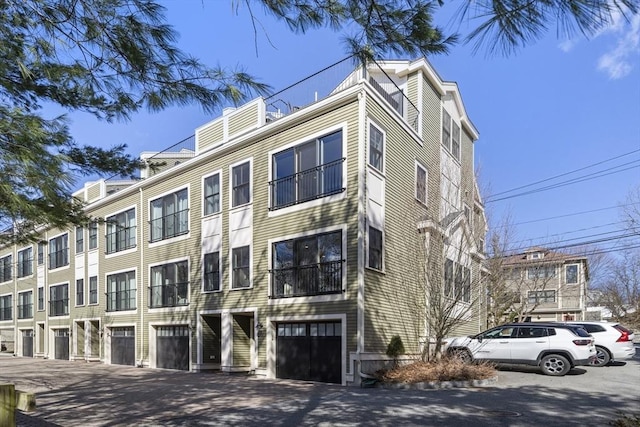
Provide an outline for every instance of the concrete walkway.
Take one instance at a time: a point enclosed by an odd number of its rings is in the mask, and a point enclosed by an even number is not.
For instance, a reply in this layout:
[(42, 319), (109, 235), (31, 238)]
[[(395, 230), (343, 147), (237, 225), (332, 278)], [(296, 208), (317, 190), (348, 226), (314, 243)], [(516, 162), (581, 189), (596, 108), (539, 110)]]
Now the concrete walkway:
[(497, 386), (471, 389), (437, 390), (398, 390), (349, 388), (333, 385), (290, 381), (257, 379), (250, 376), (217, 373), (205, 374), (64, 361), (0, 357), (0, 382), (13, 382), (17, 389), (36, 392), (37, 408), (35, 412), (18, 414), (18, 426), (287, 426), (311, 425), (338, 426), (416, 426), (420, 425), (447, 426), (538, 426), (543, 425), (602, 426), (624, 413), (630, 414), (640, 409), (640, 364), (637, 359), (612, 367), (577, 369), (562, 378), (541, 375), (533, 368), (516, 368), (501, 370)]

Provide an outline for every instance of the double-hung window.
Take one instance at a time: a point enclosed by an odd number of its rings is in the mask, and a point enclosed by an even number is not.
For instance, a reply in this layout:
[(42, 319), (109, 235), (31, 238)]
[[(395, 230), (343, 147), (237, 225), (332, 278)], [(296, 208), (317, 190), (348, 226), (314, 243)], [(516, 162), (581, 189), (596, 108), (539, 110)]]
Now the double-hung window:
[(75, 250), (77, 254), (80, 253), (84, 252), (84, 228), (80, 226), (78, 226), (75, 231), (76, 245)]
[(271, 209), (273, 210), (343, 192), (343, 150), (342, 131), (338, 131), (330, 134), (290, 148), (273, 155), (273, 179), (270, 183), (271, 191)]
[(97, 276), (93, 276), (89, 278), (89, 304), (97, 304), (98, 302), (98, 278)]
[(69, 255), (68, 238), (68, 234), (64, 234), (50, 240), (49, 241), (49, 269), (53, 269), (65, 266), (69, 264)]
[(188, 190), (185, 188), (176, 192), (172, 193), (151, 201), (151, 214), (150, 229), (151, 231), (150, 242), (155, 242), (186, 234), (189, 230)]
[(368, 267), (379, 270), (383, 270), (383, 258), (382, 254), (383, 242), (383, 235), (381, 230), (375, 228), (370, 226), (369, 229), (369, 239), (368, 244), (369, 248), (368, 257)]
[(247, 288), (251, 286), (250, 273), (250, 246), (242, 246), (244, 247), (232, 248), (232, 288), (234, 289)]
[(44, 311), (45, 307), (45, 296), (44, 287), (38, 287), (38, 303), (37, 310), (40, 311)]
[(27, 292), (22, 292), (18, 294), (18, 307), (17, 305), (18, 313), (18, 319), (28, 319), (33, 318), (33, 291), (25, 291)]
[(220, 173), (215, 174), (204, 178), (204, 192), (203, 190), (204, 198), (204, 216), (209, 215), (220, 212), (221, 204)]
[(344, 261), (342, 250), (342, 231), (327, 233), (303, 237), (274, 243), (272, 249), (273, 258), (272, 262), (273, 268), (271, 272), (271, 297), (280, 298), (341, 293), (343, 288), (342, 283), (342, 270)]
[(188, 295), (189, 288), (188, 271), (188, 261), (179, 261), (157, 266), (151, 268), (150, 308), (185, 306), (189, 304)]
[(98, 245), (98, 222), (96, 221), (92, 221), (89, 226), (89, 250), (97, 249)]
[(42, 242), (39, 242), (37, 247), (38, 251), (37, 256), (37, 261), (38, 265), (43, 265), (44, 263), (44, 257), (45, 253), (46, 243)]
[(106, 229), (107, 233), (106, 238), (107, 245), (106, 252), (109, 254), (136, 247), (136, 219), (135, 208), (133, 208), (128, 210), (106, 218)]
[(220, 291), (220, 261), (219, 252), (214, 252), (205, 254), (204, 259), (204, 278), (203, 291), (205, 292)]
[(8, 295), (0, 296), (0, 321), (11, 320), (13, 319), (12, 306), (13, 303), (11, 294)]
[(50, 308), (49, 312), (50, 316), (61, 316), (69, 314), (69, 284), (50, 286), (50, 296), (49, 300)]
[(131, 271), (108, 275), (107, 278), (107, 312), (119, 311), (134, 310), (136, 309), (136, 293), (137, 291), (135, 271)]
[(384, 133), (374, 125), (371, 123), (369, 127), (369, 164), (373, 167), (382, 172), (383, 170), (384, 137)]
[(454, 299), (455, 301), (470, 302), (471, 298), (471, 270), (468, 268), (450, 259), (446, 259), (444, 267), (444, 294), (448, 297)]
[(231, 175), (232, 183), (232, 207), (240, 206), (251, 202), (251, 187), (250, 183), (251, 171), (250, 162), (248, 161), (239, 165), (232, 167)]
[(33, 250), (31, 246), (27, 248), (22, 250), (17, 253), (18, 260), (17, 267), (17, 277), (24, 277), (29, 276), (33, 274)]
[(12, 280), (12, 254), (4, 257), (0, 258), (0, 283)]
[(421, 203), (425, 205), (427, 204), (427, 170), (420, 164), (416, 163), (416, 181), (415, 196), (417, 200)]
[(84, 279), (77, 279), (76, 282), (76, 306), (80, 306), (84, 305)]
[(446, 149), (455, 159), (460, 160), (460, 147), (461, 131), (460, 127), (451, 117), (447, 111), (443, 107), (442, 112), (442, 144)]

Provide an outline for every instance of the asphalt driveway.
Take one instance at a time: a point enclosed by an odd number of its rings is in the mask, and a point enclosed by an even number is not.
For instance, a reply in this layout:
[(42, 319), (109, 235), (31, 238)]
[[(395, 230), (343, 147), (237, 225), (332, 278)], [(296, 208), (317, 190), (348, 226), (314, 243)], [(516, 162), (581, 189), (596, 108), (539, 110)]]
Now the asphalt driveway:
[(37, 407), (35, 412), (18, 415), (18, 426), (289, 426), (312, 425), (335, 426), (534, 426), (551, 425), (601, 426), (624, 414), (640, 414), (640, 361), (635, 359), (616, 366), (576, 369), (564, 377), (547, 377), (532, 368), (501, 368), (497, 383), (487, 387), (443, 390), (400, 390), (348, 388), (332, 385), (289, 381), (256, 379), (250, 376), (217, 373), (205, 374), (64, 361), (0, 357), (0, 382), (12, 382), (19, 389), (36, 393)]

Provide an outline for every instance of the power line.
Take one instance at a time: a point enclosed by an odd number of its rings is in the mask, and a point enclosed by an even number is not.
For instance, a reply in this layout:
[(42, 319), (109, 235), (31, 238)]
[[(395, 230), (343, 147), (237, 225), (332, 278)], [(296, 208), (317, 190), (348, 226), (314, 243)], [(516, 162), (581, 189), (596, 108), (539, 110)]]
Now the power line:
[(494, 194), (493, 197), (500, 195), (508, 193), (539, 184), (555, 179), (590, 168), (602, 164), (639, 152), (640, 152), (640, 149), (633, 151), (616, 156), (584, 167), (577, 169), (548, 178), (528, 184)]

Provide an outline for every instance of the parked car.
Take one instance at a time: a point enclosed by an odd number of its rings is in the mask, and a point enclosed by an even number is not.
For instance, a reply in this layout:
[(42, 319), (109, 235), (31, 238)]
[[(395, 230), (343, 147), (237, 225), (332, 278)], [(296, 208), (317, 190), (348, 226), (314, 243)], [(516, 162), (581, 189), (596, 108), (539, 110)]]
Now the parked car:
[(520, 364), (538, 366), (544, 374), (556, 376), (563, 376), (576, 366), (588, 365), (596, 355), (594, 340), (581, 326), (577, 325), (554, 323), (509, 323), (488, 330), (472, 336), (451, 338), (445, 340), (445, 352), (450, 355), (456, 355), (464, 360), (473, 361), (488, 361), (499, 364)]
[(563, 322), (563, 324), (571, 324), (581, 326), (594, 337), (596, 349), (596, 357), (591, 364), (593, 366), (604, 366), (614, 361), (620, 361), (630, 359), (635, 355), (634, 338), (634, 332), (628, 329), (616, 322), (599, 322), (577, 321)]

